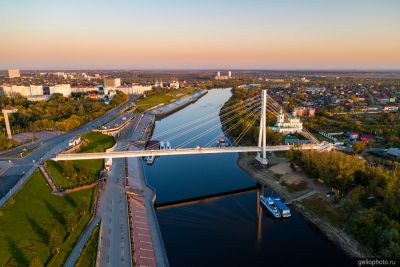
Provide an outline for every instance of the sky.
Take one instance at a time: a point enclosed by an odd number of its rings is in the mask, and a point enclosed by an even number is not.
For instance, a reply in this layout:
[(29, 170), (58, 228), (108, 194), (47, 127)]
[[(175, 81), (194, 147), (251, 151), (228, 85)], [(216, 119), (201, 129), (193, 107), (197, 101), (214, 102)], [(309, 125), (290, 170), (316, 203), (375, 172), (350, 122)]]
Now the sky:
[(315, 70), (348, 69), (400, 70), (400, 1), (396, 0), (140, 0), (0, 0), (0, 69), (16, 68), (25, 69), (294, 69), (311, 69)]

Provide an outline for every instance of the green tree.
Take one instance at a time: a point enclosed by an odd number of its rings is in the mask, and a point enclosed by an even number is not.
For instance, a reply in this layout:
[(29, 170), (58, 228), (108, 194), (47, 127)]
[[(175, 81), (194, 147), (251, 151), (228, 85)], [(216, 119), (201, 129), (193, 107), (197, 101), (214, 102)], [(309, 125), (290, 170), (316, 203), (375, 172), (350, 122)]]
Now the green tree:
[(87, 202), (82, 200), (79, 203), (79, 207), (81, 215), (82, 216), (84, 216), (85, 215), (88, 208)]
[(357, 154), (361, 154), (364, 150), (366, 145), (364, 142), (360, 141), (356, 142), (352, 145), (352, 151)]
[(87, 180), (89, 177), (89, 175), (87, 167), (83, 166), (82, 166), (79, 171), (79, 173), (83, 181)]
[(60, 235), (59, 234), (56, 230), (53, 230), (50, 235), (49, 243), (51, 250), (54, 255), (55, 252), (59, 253), (59, 250), (62, 244), (62, 240)]
[(70, 161), (64, 161), (63, 164), (63, 174), (69, 179), (73, 181), (75, 181), (77, 176), (73, 163)]
[(72, 212), (68, 214), (66, 221), (66, 228), (68, 233), (72, 233), (74, 231), (77, 221), (77, 219), (74, 213), (72, 213)]
[(32, 260), (29, 265), (29, 267), (43, 267), (43, 265), (40, 260), (38, 256), (35, 256)]
[(278, 145), (282, 143), (283, 138), (283, 134), (276, 132), (271, 129), (267, 128), (266, 131), (266, 135), (267, 143), (270, 145)]

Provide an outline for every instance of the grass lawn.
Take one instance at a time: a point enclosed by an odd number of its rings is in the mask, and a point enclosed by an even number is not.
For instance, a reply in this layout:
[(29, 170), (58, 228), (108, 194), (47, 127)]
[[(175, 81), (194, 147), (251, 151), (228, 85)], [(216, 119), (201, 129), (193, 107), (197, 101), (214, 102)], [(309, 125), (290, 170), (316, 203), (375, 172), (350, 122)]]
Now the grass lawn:
[[(63, 173), (64, 168), (63, 166), (63, 162), (58, 162), (50, 160), (46, 162), (46, 166), (48, 170), (54, 178), (58, 186), (62, 189), (69, 188), (77, 185), (86, 183), (91, 182), (96, 180), (103, 167), (103, 159), (93, 159), (91, 160), (86, 160), (72, 161), (74, 168), (77, 172), (83, 167), (87, 168), (87, 173), (89, 178), (84, 181), (74, 181), (67, 179)], [(81, 147), (76, 153), (102, 152), (111, 147), (116, 143), (113, 137), (96, 132), (91, 132), (83, 135), (83, 143)], [(79, 179), (79, 172), (78, 177)]]
[(300, 202), (308, 211), (325, 219), (335, 226), (339, 226), (343, 223), (344, 219), (340, 211), (331, 206), (330, 203), (318, 198), (307, 198), (309, 199), (305, 199)]
[[(62, 266), (82, 230), (90, 219), (90, 208), (92, 205), (92, 200), (96, 189), (90, 189), (84, 190), (70, 194), (64, 197), (55, 196), (50, 193), (51, 189), (44, 178), (39, 171), (36, 171), (14, 198), (9, 200), (6, 205), (0, 211), (0, 266), (27, 266), (33, 257), (37, 256), (43, 265), (48, 264), (51, 259), (51, 266)], [(49, 238), (50, 234), (53, 230), (57, 231), (62, 240), (63, 244), (60, 249), (60, 253), (53, 257), (49, 247)], [(72, 234), (68, 235), (66, 229), (66, 218), (68, 213), (74, 213), (79, 219)], [(80, 217), (79, 207), (82, 202), (86, 203), (87, 212), (85, 216)]]
[(99, 233), (100, 229), (100, 225), (98, 225), (94, 230), (86, 245), (81, 254), (75, 266), (76, 267), (93, 267), (96, 265), (96, 261), (98, 245)]
[(190, 87), (183, 89), (169, 90), (165, 92), (152, 95), (150, 95), (146, 98), (142, 98), (136, 101), (135, 104), (138, 108), (134, 111), (138, 113), (139, 113), (144, 111), (155, 106), (163, 103), (164, 104), (169, 103), (175, 99), (179, 96), (182, 96), (187, 95), (192, 93), (196, 90), (195, 89), (191, 87)]

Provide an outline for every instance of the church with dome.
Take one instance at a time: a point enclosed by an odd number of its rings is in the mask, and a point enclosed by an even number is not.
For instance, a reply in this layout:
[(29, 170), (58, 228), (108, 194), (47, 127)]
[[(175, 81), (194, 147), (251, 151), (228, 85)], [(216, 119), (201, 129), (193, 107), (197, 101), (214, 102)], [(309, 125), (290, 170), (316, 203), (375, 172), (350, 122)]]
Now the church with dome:
[(285, 121), (285, 116), (283, 112), (282, 108), (278, 114), (276, 123), (274, 126), (270, 127), (273, 131), (285, 134), (291, 134), (299, 132), (300, 133), (303, 129), (303, 125), (299, 117), (295, 114), (297, 113), (293, 112), (293, 117), (286, 120)]

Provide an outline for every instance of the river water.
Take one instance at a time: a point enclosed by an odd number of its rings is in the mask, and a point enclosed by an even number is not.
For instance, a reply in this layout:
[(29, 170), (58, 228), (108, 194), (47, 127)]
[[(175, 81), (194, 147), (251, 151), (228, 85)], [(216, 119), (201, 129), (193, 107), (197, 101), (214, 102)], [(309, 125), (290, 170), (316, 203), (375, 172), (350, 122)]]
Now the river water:
[[(171, 266), (309, 266), (351, 266), (351, 259), (324, 236), (293, 208), (291, 218), (283, 221), (274, 219), (264, 211), (258, 216), (257, 192), (249, 192), (212, 201), (191, 205), (165, 209), (157, 211), (158, 220), (169, 261)], [(148, 181), (156, 190), (158, 203), (174, 201), (242, 188), (255, 185), (255, 181), (236, 165), (238, 154), (210, 154), (206, 155), (172, 156), (158, 157), (152, 166), (145, 166), (145, 174)], [(218, 113), (223, 104), (231, 95), (230, 89), (215, 89), (195, 103), (157, 122), (155, 127), (154, 136), (209, 114), (208, 123), (184, 135), (176, 137), (176, 133), (168, 133), (157, 140), (170, 140), (173, 147), (207, 130), (211, 132), (183, 146), (187, 147), (202, 146), (222, 134)], [(186, 127), (179, 132), (185, 132)]]

